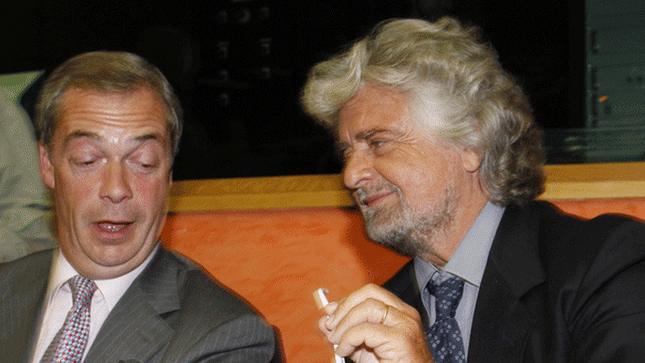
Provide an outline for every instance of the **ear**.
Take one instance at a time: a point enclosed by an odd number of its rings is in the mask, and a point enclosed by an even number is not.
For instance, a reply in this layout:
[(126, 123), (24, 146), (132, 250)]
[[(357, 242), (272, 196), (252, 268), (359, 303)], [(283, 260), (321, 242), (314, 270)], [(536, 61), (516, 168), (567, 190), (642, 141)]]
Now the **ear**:
[(481, 165), (481, 158), (478, 152), (471, 148), (467, 148), (462, 150), (461, 157), (463, 168), (468, 172), (472, 173), (478, 171)]
[(54, 168), (51, 162), (50, 156), (48, 151), (46, 147), (41, 143), (39, 143), (39, 157), (40, 171), (41, 177), (45, 185), (50, 188), (53, 189), (55, 186)]

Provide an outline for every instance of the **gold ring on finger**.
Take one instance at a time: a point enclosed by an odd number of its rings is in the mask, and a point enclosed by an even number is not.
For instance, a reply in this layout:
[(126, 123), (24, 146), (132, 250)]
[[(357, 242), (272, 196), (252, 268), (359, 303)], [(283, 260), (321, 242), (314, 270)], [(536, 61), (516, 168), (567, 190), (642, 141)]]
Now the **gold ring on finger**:
[(390, 305), (386, 305), (386, 308), (380, 322), (382, 324), (384, 324), (389, 314), (390, 309), (391, 307)]

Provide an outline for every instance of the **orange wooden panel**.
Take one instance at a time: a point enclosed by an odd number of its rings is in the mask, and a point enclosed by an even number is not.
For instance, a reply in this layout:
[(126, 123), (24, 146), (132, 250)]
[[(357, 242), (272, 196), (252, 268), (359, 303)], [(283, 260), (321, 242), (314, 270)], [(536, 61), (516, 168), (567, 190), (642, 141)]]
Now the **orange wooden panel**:
[[(241, 296), (258, 310), (281, 334), (286, 362), (329, 362), (332, 352), (317, 329), (317, 320), (320, 315), (313, 302), (312, 291), (319, 286), (331, 289), (331, 299), (341, 297), (368, 282), (380, 284), (395, 272), (407, 259), (368, 241), (364, 233), (360, 215), (352, 209), (332, 208), (304, 208), (295, 209), (233, 212), (177, 213), (169, 217), (161, 238), (167, 246), (177, 250), (198, 262), (217, 279)], [(581, 200), (560, 200), (555, 203), (566, 212), (589, 218), (605, 212), (623, 213), (645, 219), (645, 198), (634, 199)]]
[(612, 213), (625, 214), (634, 217), (638, 219), (645, 220), (645, 198), (624, 198), (620, 199), (600, 199), (578, 200), (566, 200), (554, 201), (553, 203), (566, 212), (585, 218), (591, 218), (604, 213)]
[(319, 287), (329, 287), (331, 299), (343, 296), (368, 282), (382, 283), (408, 260), (368, 241), (363, 231), (360, 216), (353, 211), (335, 208), (281, 210), (246, 212), (180, 213), (169, 217), (162, 236), (165, 245), (180, 252), (198, 262), (217, 279), (240, 295), (253, 306), (272, 324), (279, 329), (287, 362), (329, 362), (332, 352), (317, 329), (317, 321), (320, 316), (312, 297), (312, 291)]

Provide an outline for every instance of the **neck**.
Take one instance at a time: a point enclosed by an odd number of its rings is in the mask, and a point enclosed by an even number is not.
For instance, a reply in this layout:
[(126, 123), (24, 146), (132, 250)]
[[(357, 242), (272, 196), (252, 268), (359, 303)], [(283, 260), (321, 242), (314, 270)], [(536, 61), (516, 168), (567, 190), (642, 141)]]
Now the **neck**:
[(424, 246), (430, 246), (426, 250), (420, 257), (438, 267), (443, 267), (451, 259), (459, 245), (470, 229), (488, 201), (483, 193), (470, 196), (467, 200), (461, 200), (456, 209), (451, 223), (443, 229), (434, 233), (430, 234), (424, 242)]

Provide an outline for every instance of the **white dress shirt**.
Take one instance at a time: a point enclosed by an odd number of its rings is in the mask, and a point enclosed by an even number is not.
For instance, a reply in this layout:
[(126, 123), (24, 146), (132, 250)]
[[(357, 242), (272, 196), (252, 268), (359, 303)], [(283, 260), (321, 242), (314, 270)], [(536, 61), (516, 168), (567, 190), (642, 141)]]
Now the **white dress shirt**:
[[(32, 354), (32, 363), (38, 363), (41, 359), (50, 344), (64, 323), (68, 312), (73, 304), (71, 289), (67, 281), (78, 274), (60, 251), (56, 249), (53, 254), (52, 265), (50, 271), (49, 280), (42, 312), (38, 339)], [(84, 359), (98, 332), (111, 311), (132, 283), (150, 262), (159, 247), (157, 246), (142, 264), (128, 273), (117, 278), (102, 280), (94, 280), (97, 287), (92, 299), (91, 310), (90, 330), (87, 344), (83, 355)]]

